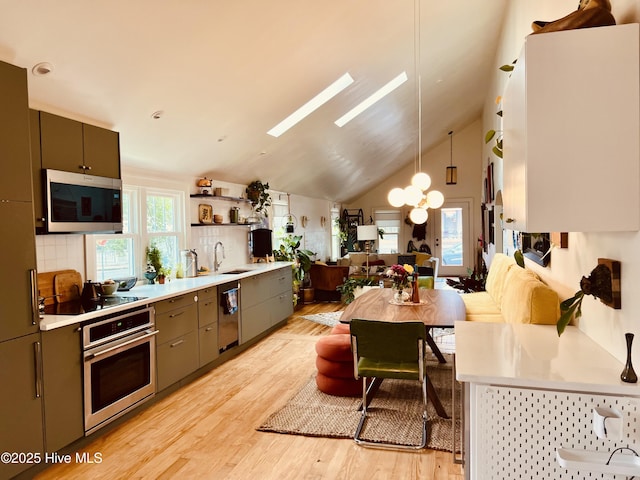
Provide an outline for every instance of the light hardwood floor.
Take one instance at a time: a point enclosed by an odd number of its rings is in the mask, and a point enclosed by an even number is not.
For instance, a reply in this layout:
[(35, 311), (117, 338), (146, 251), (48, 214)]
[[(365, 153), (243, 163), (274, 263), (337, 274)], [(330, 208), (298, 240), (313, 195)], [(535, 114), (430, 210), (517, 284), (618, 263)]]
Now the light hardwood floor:
[(297, 318), (301, 315), (343, 309), (341, 304), (313, 304), (295, 312), (286, 325), (241, 354), (174, 393), (80, 450), (92, 457), (99, 452), (102, 463), (55, 465), (35, 478), (42, 479), (163, 479), (180, 478), (227, 479), (353, 479), (418, 479), (459, 480), (463, 478), (462, 468), (452, 463), (451, 453), (426, 450), (417, 453), (369, 449), (356, 446), (352, 440), (319, 438), (259, 432), (255, 429), (266, 417), (286, 402), (315, 372), (315, 346), (318, 336), (326, 334), (330, 328)]

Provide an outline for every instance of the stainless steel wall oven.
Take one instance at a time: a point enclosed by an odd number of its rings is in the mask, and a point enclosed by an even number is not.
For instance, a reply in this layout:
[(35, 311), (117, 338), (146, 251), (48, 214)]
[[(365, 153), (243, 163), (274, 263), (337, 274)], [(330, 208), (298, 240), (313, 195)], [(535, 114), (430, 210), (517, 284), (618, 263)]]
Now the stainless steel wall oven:
[(88, 435), (150, 398), (156, 393), (156, 348), (155, 335), (159, 332), (155, 328), (155, 311), (153, 307), (145, 307), (124, 313), (120, 312), (95, 322), (83, 326), (84, 387), (85, 435)]

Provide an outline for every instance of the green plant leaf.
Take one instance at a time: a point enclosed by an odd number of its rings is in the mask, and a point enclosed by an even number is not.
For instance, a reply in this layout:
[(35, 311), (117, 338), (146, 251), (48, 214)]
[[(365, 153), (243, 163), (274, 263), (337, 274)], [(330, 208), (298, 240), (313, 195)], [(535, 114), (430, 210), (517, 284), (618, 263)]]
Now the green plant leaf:
[(492, 129), (490, 130), (488, 130), (485, 135), (485, 144), (489, 143), (494, 137), (496, 133), (496, 131)]
[(524, 255), (523, 257), (522, 251), (518, 250), (517, 249), (514, 253), (514, 259), (516, 262), (516, 264), (522, 268), (525, 268)]
[(505, 64), (498, 68), (502, 71), (506, 72), (510, 72), (514, 70), (514, 66), (512, 65)]
[(571, 298), (566, 300), (561, 303), (561, 311), (564, 311), (557, 322), (557, 331), (559, 336), (563, 333), (566, 327), (574, 316), (577, 320), (581, 315), (581, 303), (584, 296), (583, 292), (579, 291)]
[(500, 158), (503, 158), (503, 154), (501, 150), (496, 146), (495, 145), (492, 149), (492, 152), (497, 156)]

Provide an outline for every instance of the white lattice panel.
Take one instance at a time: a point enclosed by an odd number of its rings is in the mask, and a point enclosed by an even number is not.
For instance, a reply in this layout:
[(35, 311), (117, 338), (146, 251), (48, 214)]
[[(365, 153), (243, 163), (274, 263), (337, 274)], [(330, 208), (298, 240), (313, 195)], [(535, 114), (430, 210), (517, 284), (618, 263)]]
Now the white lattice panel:
[[(597, 474), (588, 471), (568, 470), (557, 464), (555, 451), (557, 447), (595, 451), (612, 451), (618, 447), (630, 447), (640, 453), (640, 426), (638, 416), (638, 399), (633, 397), (620, 397), (605, 395), (479, 385), (476, 389), (474, 426), (477, 434), (471, 445), (475, 477), (479, 480), (514, 479), (622, 479), (626, 477)], [(622, 440), (598, 439), (592, 429), (593, 407), (616, 408), (623, 416)]]

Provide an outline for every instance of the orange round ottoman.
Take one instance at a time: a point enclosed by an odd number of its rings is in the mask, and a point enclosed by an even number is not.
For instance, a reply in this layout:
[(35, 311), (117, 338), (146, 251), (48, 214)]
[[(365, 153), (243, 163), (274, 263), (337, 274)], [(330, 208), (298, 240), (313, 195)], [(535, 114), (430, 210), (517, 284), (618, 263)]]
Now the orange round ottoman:
[(316, 344), (316, 351), (318, 355), (316, 359), (316, 365), (318, 372), (316, 378), (316, 383), (320, 391), (331, 395), (340, 396), (358, 396), (362, 394), (362, 379), (357, 380), (354, 378), (353, 363), (349, 333), (332, 333), (333, 334), (321, 337)]

